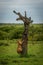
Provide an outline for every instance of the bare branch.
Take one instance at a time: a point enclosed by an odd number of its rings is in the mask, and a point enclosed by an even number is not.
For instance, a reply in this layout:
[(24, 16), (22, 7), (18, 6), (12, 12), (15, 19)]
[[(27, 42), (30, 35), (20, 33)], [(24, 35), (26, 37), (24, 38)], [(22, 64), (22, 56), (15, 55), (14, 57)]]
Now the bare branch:
[(27, 18), (26, 15), (26, 10), (25, 12), (25, 16), (22, 16), (20, 12), (17, 13), (15, 10), (13, 12), (20, 17), (15, 20), (22, 20), (23, 22), (28, 24), (33, 22), (31, 19), (31, 17)]
[(17, 20), (21, 20), (21, 18), (17, 18), (16, 20), (19, 21)]

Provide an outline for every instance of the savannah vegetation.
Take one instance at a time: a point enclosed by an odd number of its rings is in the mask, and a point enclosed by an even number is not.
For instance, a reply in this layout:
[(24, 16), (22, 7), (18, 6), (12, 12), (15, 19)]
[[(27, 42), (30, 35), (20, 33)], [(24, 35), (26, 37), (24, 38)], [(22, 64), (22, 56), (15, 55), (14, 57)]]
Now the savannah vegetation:
[(28, 55), (27, 56), (22, 58), (22, 56), (21, 58), (19, 54), (17, 54), (17, 43), (18, 39), (21, 39), (22, 38), (22, 34), (24, 30), (23, 28), (23, 24), (0, 24), (0, 65), (43, 65), (43, 24), (34, 24), (30, 25), (29, 30), (28, 43)]

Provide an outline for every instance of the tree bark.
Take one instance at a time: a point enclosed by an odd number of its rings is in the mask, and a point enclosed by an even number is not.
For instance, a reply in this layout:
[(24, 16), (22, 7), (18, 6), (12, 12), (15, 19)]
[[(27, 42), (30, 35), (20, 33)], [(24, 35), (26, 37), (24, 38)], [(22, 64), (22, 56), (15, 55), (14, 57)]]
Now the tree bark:
[(24, 24), (24, 31), (22, 37), (22, 42), (23, 40), (22, 45), (22, 49), (23, 49), (21, 54), (22, 56), (26, 56), (28, 53), (27, 54), (28, 46), (28, 26), (25, 22)]

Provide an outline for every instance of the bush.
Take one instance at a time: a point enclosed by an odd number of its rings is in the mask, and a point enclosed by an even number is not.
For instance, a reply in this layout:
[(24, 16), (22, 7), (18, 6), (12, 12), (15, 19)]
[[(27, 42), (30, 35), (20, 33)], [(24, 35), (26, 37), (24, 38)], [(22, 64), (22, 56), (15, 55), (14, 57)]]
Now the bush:
[(9, 33), (9, 39), (17, 39), (22, 37), (22, 35), (23, 29), (16, 29), (12, 31)]
[[(23, 27), (24, 29), (23, 25), (9, 25), (5, 24), (7, 25), (1, 25), (0, 28), (0, 40), (11, 39), (15, 39), (22, 38), (22, 35), (24, 30)], [(42, 41), (43, 39), (43, 31), (42, 26), (38, 25), (35, 25), (35, 24), (29, 27), (29, 40), (38, 40)]]
[(2, 31), (0, 31), (0, 40), (2, 39), (4, 39), (2, 40), (7, 39), (7, 33)]

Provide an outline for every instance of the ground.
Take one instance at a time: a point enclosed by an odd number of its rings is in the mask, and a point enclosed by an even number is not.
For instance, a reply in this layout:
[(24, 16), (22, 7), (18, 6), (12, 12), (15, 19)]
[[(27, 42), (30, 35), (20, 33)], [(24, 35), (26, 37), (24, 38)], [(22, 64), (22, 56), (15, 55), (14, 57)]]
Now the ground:
[(43, 41), (33, 41), (33, 45), (31, 40), (30, 42), (29, 40), (28, 45), (28, 56), (27, 57), (23, 57), (23, 58), (19, 56), (21, 55), (17, 54), (17, 39), (13, 39), (15, 40), (0, 40), (0, 65), (43, 65)]

